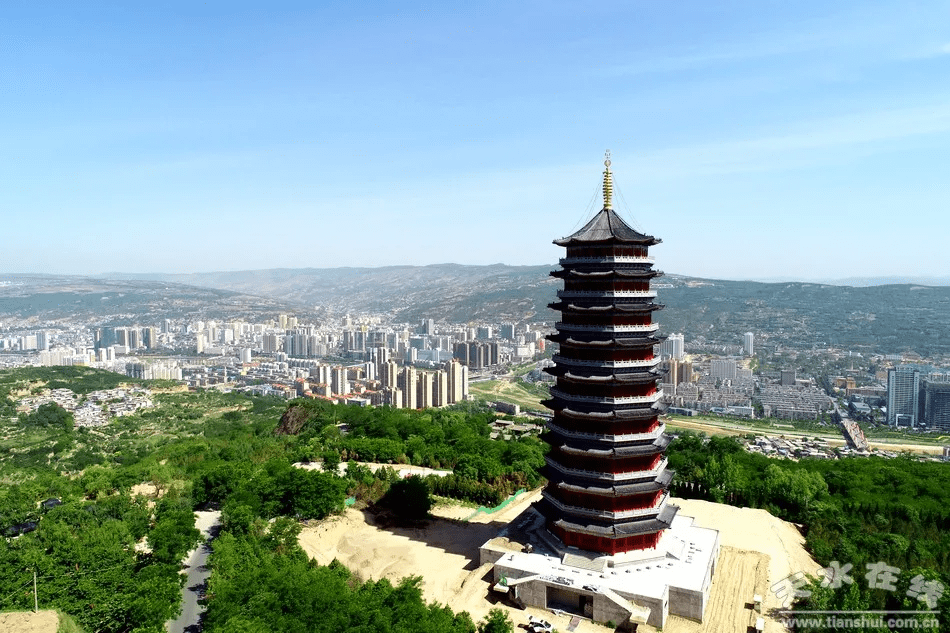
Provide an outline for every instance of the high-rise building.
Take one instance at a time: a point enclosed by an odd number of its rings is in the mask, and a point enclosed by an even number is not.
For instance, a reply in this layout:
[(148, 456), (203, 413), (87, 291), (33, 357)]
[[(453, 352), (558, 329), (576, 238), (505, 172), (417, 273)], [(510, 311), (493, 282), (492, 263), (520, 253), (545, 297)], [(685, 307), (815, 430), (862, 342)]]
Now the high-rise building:
[(443, 407), (449, 405), (448, 380), (448, 374), (444, 369), (433, 374), (433, 406), (438, 407)]
[(433, 390), (434, 384), (432, 372), (420, 372), (417, 377), (417, 408), (429, 408), (434, 406), (434, 395)]
[(405, 408), (414, 409), (419, 408), (418, 399), (418, 390), (416, 385), (417, 381), (417, 372), (412, 366), (405, 366), (402, 372), (399, 387), (403, 392), (403, 404)]
[(500, 360), (499, 351), (499, 346), (497, 342), (479, 342), (474, 341), (466, 343), (457, 343), (454, 348), (453, 356), (463, 364), (473, 369), (481, 369), (488, 366), (498, 364)]
[(929, 428), (950, 431), (950, 383), (945, 376), (929, 376), (921, 381), (920, 397), (921, 422)]
[(347, 369), (344, 367), (333, 367), (331, 374), (331, 389), (334, 394), (339, 395), (343, 395), (349, 393), (349, 384), (347, 378)]
[(737, 365), (736, 361), (727, 359), (713, 359), (710, 363), (710, 377), (722, 380), (735, 380), (736, 377)]
[(447, 392), (448, 404), (453, 404), (463, 401), (467, 388), (464, 373), (466, 369), (458, 360), (454, 359), (445, 363), (445, 370), (447, 377)]
[(274, 353), (278, 352), (280, 348), (279, 345), (280, 338), (275, 334), (265, 334), (262, 338), (262, 348), (264, 353)]
[(692, 362), (688, 361), (683, 361), (678, 364), (678, 372), (677, 374), (678, 384), (693, 382), (693, 371)]
[(680, 363), (672, 359), (669, 359), (662, 361), (658, 367), (666, 374), (662, 382), (672, 385), (674, 391), (672, 395), (675, 395), (675, 386), (681, 382), (680, 377)]
[(743, 339), (743, 351), (746, 356), (754, 356), (754, 334), (751, 332), (745, 332)]
[(102, 327), (100, 328), (96, 328), (93, 333), (94, 347), (97, 350), (111, 347), (117, 344), (116, 328), (112, 327)]
[(781, 370), (780, 377), (780, 384), (783, 386), (795, 386), (797, 379), (797, 375), (796, 370)]
[(913, 428), (917, 426), (919, 410), (920, 371), (915, 366), (899, 366), (888, 370), (887, 393), (887, 424), (893, 426), (903, 426)]
[(604, 208), (579, 231), (554, 243), (566, 248), (566, 256), (559, 261), (562, 268), (551, 273), (565, 284), (551, 308), (562, 313), (549, 340), (560, 345), (552, 366), (545, 370), (557, 378), (546, 405), (554, 412), (545, 437), (551, 446), (544, 471), (548, 481), (538, 508), (545, 517), (547, 529), (566, 545), (608, 555), (656, 547), (664, 530), (670, 527), (678, 508), (668, 503), (668, 489), (673, 473), (668, 470), (664, 452), (671, 440), (658, 416), (663, 410), (654, 346), (662, 342), (651, 314), (659, 308), (649, 281), (662, 273), (653, 270), (647, 248), (660, 242), (629, 227), (612, 208), (612, 177), (607, 160), (604, 175)]
[(157, 328), (150, 326), (142, 328), (142, 343), (145, 348), (151, 350), (158, 348)]
[(364, 379), (373, 381), (377, 380), (377, 366), (375, 363), (367, 362), (362, 365)]
[(677, 361), (681, 361), (685, 358), (684, 335), (681, 333), (675, 333), (670, 335), (662, 342), (658, 346), (658, 354), (661, 359), (670, 358)]
[(380, 364), (380, 380), (384, 388), (395, 389), (398, 385), (398, 381), (399, 367), (396, 362), (390, 360)]

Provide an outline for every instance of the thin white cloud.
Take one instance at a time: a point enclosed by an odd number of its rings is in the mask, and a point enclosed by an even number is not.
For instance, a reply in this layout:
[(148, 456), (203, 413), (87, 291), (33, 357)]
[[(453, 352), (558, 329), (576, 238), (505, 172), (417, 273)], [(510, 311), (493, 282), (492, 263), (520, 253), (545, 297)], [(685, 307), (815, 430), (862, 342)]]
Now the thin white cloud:
[(950, 54), (950, 42), (945, 43), (932, 44), (923, 45), (915, 44), (914, 48), (900, 57), (903, 61), (909, 61), (924, 60), (942, 57)]
[(660, 150), (641, 157), (637, 166), (638, 172), (659, 177), (676, 175), (681, 176), (684, 172), (701, 173), (732, 173), (775, 170), (811, 166), (839, 160), (850, 152), (872, 153), (905, 139), (950, 132), (950, 96), (942, 102), (932, 105), (862, 112), (799, 123), (782, 133), (756, 138), (728, 140)]
[[(950, 54), (950, 42), (920, 50), (920, 42), (928, 38), (921, 30), (922, 23), (942, 24), (948, 16), (947, 8), (933, 7), (924, 14), (906, 12), (898, 6), (880, 7), (859, 5), (852, 9), (810, 16), (784, 23), (772, 22), (767, 30), (747, 35), (728, 31), (721, 33), (720, 39), (697, 43), (693, 48), (671, 53), (634, 49), (618, 54), (614, 64), (601, 67), (595, 71), (604, 76), (615, 77), (684, 71), (727, 66), (742, 62), (816, 54), (825, 62), (866, 64), (870, 59), (913, 59)], [(912, 41), (917, 50), (909, 50), (908, 46)]]

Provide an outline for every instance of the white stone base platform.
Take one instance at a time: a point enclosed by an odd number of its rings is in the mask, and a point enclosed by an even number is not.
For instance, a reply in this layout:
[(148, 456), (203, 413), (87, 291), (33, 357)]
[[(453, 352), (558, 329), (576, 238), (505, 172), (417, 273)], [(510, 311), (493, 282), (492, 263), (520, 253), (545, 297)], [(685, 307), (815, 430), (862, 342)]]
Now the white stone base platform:
[(600, 623), (613, 622), (616, 626), (631, 629), (639, 622), (658, 628), (664, 627), (669, 613), (702, 622), (719, 553), (719, 531), (693, 526), (693, 518), (677, 514), (655, 548), (609, 556), (568, 547), (544, 528), (543, 517), (531, 508), (511, 523), (502, 534), (505, 539), (492, 539), (480, 548), (480, 564), (494, 563), (493, 574), (495, 590), (504, 592), (516, 604), (574, 613)]

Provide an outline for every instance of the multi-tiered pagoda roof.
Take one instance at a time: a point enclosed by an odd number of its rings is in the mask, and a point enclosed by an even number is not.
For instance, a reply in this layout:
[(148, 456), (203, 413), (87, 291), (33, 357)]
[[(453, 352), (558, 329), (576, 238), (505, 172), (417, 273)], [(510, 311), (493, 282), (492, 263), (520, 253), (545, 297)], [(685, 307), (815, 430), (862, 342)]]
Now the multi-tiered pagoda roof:
[(581, 230), (554, 242), (568, 251), (552, 276), (565, 282), (551, 308), (562, 313), (555, 332), (547, 338), (560, 346), (553, 367), (546, 370), (557, 378), (546, 405), (555, 412), (544, 437), (551, 445), (545, 472), (549, 482), (538, 508), (546, 516), (547, 528), (567, 545), (608, 554), (654, 547), (676, 513), (676, 507), (667, 503), (671, 475), (664, 454), (670, 440), (659, 417), (663, 410), (654, 346), (663, 340), (651, 314), (664, 306), (657, 304), (649, 281), (663, 273), (654, 270), (647, 248), (661, 241), (632, 229), (612, 208), (612, 176), (608, 159), (604, 175), (604, 207)]

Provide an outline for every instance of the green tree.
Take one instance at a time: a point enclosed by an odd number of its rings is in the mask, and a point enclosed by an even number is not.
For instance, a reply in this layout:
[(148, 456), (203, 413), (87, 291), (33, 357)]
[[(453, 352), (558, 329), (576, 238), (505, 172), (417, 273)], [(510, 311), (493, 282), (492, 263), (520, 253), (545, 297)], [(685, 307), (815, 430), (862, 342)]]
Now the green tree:
[(321, 519), (329, 515), (343, 510), (344, 505), (346, 481), (342, 478), (334, 474), (295, 468), (289, 474), (283, 486), (282, 493), (284, 500), (283, 506), (288, 514), (297, 515), (301, 518)]
[(393, 483), (383, 499), (383, 503), (387, 506), (399, 517), (405, 520), (418, 520), (426, 518), (432, 506), (430, 491), (427, 481), (417, 475), (413, 475), (405, 479)]
[(50, 402), (40, 406), (36, 411), (26, 416), (25, 420), (27, 424), (44, 428), (50, 427), (68, 432), (72, 430), (74, 426), (74, 418), (73, 414), (54, 402)]
[(152, 550), (152, 556), (161, 563), (177, 565), (184, 557), (186, 553), (200, 541), (201, 536), (199, 530), (195, 526), (195, 517), (191, 509), (168, 499), (162, 499), (156, 509), (156, 518), (155, 525), (149, 533), (148, 538), (149, 544)]
[(513, 633), (514, 627), (512, 621), (506, 612), (499, 608), (493, 608), (482, 622), (478, 626), (478, 633)]

